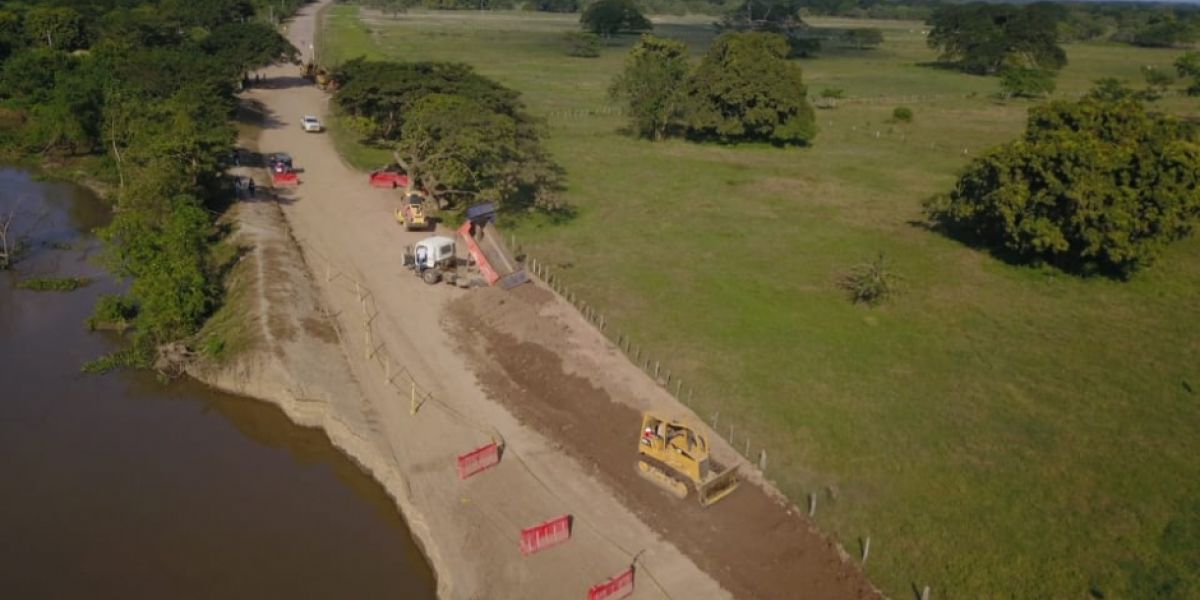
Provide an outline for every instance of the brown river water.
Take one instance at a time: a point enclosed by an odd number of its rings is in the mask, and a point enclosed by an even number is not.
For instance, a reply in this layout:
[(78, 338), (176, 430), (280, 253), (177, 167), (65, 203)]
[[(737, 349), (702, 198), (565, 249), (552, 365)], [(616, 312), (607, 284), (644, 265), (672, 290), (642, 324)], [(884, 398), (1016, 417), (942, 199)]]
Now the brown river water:
[[(18, 204), (18, 225), (35, 223), (30, 253), (11, 271), (0, 271), (0, 598), (434, 598), (435, 584), (431, 570), (384, 490), (333, 447), (321, 431), (296, 427), (273, 405), (215, 392), (189, 380), (163, 384), (147, 373), (121, 372), (101, 376), (81, 374), (79, 365), (116, 347), (115, 334), (88, 333), (83, 325), (97, 296), (121, 288), (95, 263), (99, 244), (89, 232), (107, 219), (107, 208), (83, 189), (64, 184), (36, 182), (22, 171), (0, 169), (0, 212)], [(70, 293), (16, 290), (16, 281), (29, 276), (90, 276), (94, 284)]]

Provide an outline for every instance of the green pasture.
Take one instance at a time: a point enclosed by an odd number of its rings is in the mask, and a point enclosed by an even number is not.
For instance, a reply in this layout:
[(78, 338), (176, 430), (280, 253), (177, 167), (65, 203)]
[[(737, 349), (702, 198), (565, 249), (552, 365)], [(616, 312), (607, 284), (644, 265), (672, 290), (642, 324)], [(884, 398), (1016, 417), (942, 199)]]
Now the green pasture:
[[(878, 50), (831, 49), (801, 63), (811, 92), (838, 86), (850, 97), (834, 109), (817, 111), (821, 132), (811, 148), (701, 145), (680, 141), (654, 143), (628, 138), (605, 93), (633, 38), (619, 38), (595, 59), (566, 57), (560, 35), (576, 27), (577, 16), (524, 13), (415, 12), (392, 18), (338, 4), (328, 12), (323, 48), (326, 63), (363, 55), (376, 58), (461, 61), (521, 92), (531, 112), (547, 118), (548, 145), (568, 175), (565, 197), (579, 215), (563, 225), (528, 216), (511, 218), (508, 231), (607, 318), (610, 332), (624, 332), (682, 382), (698, 412), (732, 430), (734, 446), (768, 451), (768, 476), (803, 507), (817, 494), (817, 522), (857, 557), (862, 537), (873, 540), (866, 571), (888, 595), (901, 599), (930, 584), (935, 598), (1200, 598), (1200, 261), (1200, 238), (1177, 244), (1153, 268), (1129, 282), (1071, 277), (1041, 268), (1013, 266), (922, 227), (920, 201), (949, 187), (969, 158), (1020, 133), (1029, 103), (994, 101), (998, 81), (934, 68), (918, 22), (878, 22), (887, 42)], [(1058, 87), (1062, 96), (1081, 94), (1098, 77), (1117, 76), (1141, 86), (1141, 65), (1168, 66), (1180, 52), (1111, 45), (1073, 45)], [(845, 272), (882, 251), (902, 281), (901, 295), (879, 308), (852, 305), (836, 283)], [(706, 18), (656, 18), (656, 33), (687, 40), (698, 59), (714, 34)], [(387, 154), (359, 147), (349, 133), (334, 131), (349, 162), (363, 168), (387, 162)], [(1197, 115), (1197, 100), (1174, 96), (1156, 104), (1159, 110)], [(912, 107), (912, 124), (887, 123), (893, 107)], [(862, 21), (818, 21), (824, 26), (862, 26)]]

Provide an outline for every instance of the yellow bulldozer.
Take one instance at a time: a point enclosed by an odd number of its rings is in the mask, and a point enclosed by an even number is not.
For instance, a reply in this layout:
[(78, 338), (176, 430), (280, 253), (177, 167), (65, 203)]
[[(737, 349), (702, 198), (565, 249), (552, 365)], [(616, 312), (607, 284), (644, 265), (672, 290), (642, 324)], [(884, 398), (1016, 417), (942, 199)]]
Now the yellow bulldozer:
[(329, 71), (309, 60), (302, 65), (302, 78), (314, 82), (321, 90), (329, 89), (333, 82)]
[(652, 413), (644, 412), (640, 439), (638, 445), (639, 459), (636, 466), (640, 475), (681, 499), (686, 498), (689, 492), (688, 483), (695, 487), (702, 506), (708, 506), (724, 498), (733, 492), (739, 484), (736, 474), (736, 466), (721, 471), (710, 458), (707, 439), (693, 428), (680, 422), (668, 420)]

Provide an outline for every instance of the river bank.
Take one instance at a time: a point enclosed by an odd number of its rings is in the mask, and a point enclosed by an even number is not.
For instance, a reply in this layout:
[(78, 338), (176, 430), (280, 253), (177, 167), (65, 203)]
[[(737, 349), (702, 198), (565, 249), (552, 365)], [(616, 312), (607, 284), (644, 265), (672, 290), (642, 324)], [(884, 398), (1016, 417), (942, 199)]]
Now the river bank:
[[(89, 232), (107, 221), (112, 211), (105, 203), (72, 184), (38, 181), (21, 171), (0, 170), (4, 204), (20, 202), (23, 224), (38, 222), (29, 235), (30, 249), (12, 271), (0, 271), (0, 463), (6, 475), (5, 511), (0, 511), (0, 577), (6, 594), (14, 597), (179, 598), (226, 597), (336, 598), (352, 588), (361, 596), (383, 597), (404, 590), (406, 597), (432, 598), (435, 584), (420, 553), (384, 491), (315, 430), (297, 427), (274, 406), (216, 392), (185, 378), (163, 386), (147, 371), (124, 371), (98, 375), (80, 374), (80, 365), (117, 347), (121, 340), (114, 334), (87, 332), (84, 323), (97, 297), (124, 288), (95, 263), (100, 244)], [(20, 291), (15, 282), (32, 277), (87, 277), (92, 284), (69, 293)]]

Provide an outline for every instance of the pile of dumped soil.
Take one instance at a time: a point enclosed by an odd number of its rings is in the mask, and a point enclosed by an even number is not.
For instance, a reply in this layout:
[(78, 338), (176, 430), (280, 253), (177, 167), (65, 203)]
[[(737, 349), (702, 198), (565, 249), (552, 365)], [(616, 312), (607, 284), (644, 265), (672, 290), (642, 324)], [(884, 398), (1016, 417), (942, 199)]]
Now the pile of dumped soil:
[[(700, 508), (694, 491), (682, 502), (642, 478), (635, 472), (636, 446), (642, 417), (636, 409), (611, 397), (603, 378), (630, 376), (609, 370), (586, 373), (564, 367), (564, 355), (578, 361), (580, 353), (595, 352), (597, 344), (577, 344), (568, 333), (585, 322), (558, 308), (562, 301), (545, 289), (526, 284), (508, 292), (497, 289), (476, 290), (451, 304), (449, 325), (489, 394), (507, 407), (523, 423), (539, 431), (588, 468), (649, 526), (678, 548), (738, 598), (792, 598), (855, 599), (880, 597), (862, 573), (842, 559), (837, 547), (814, 531), (804, 518), (769, 496), (762, 488), (746, 483), (717, 505)], [(644, 377), (637, 368), (626, 362), (626, 367)]]

